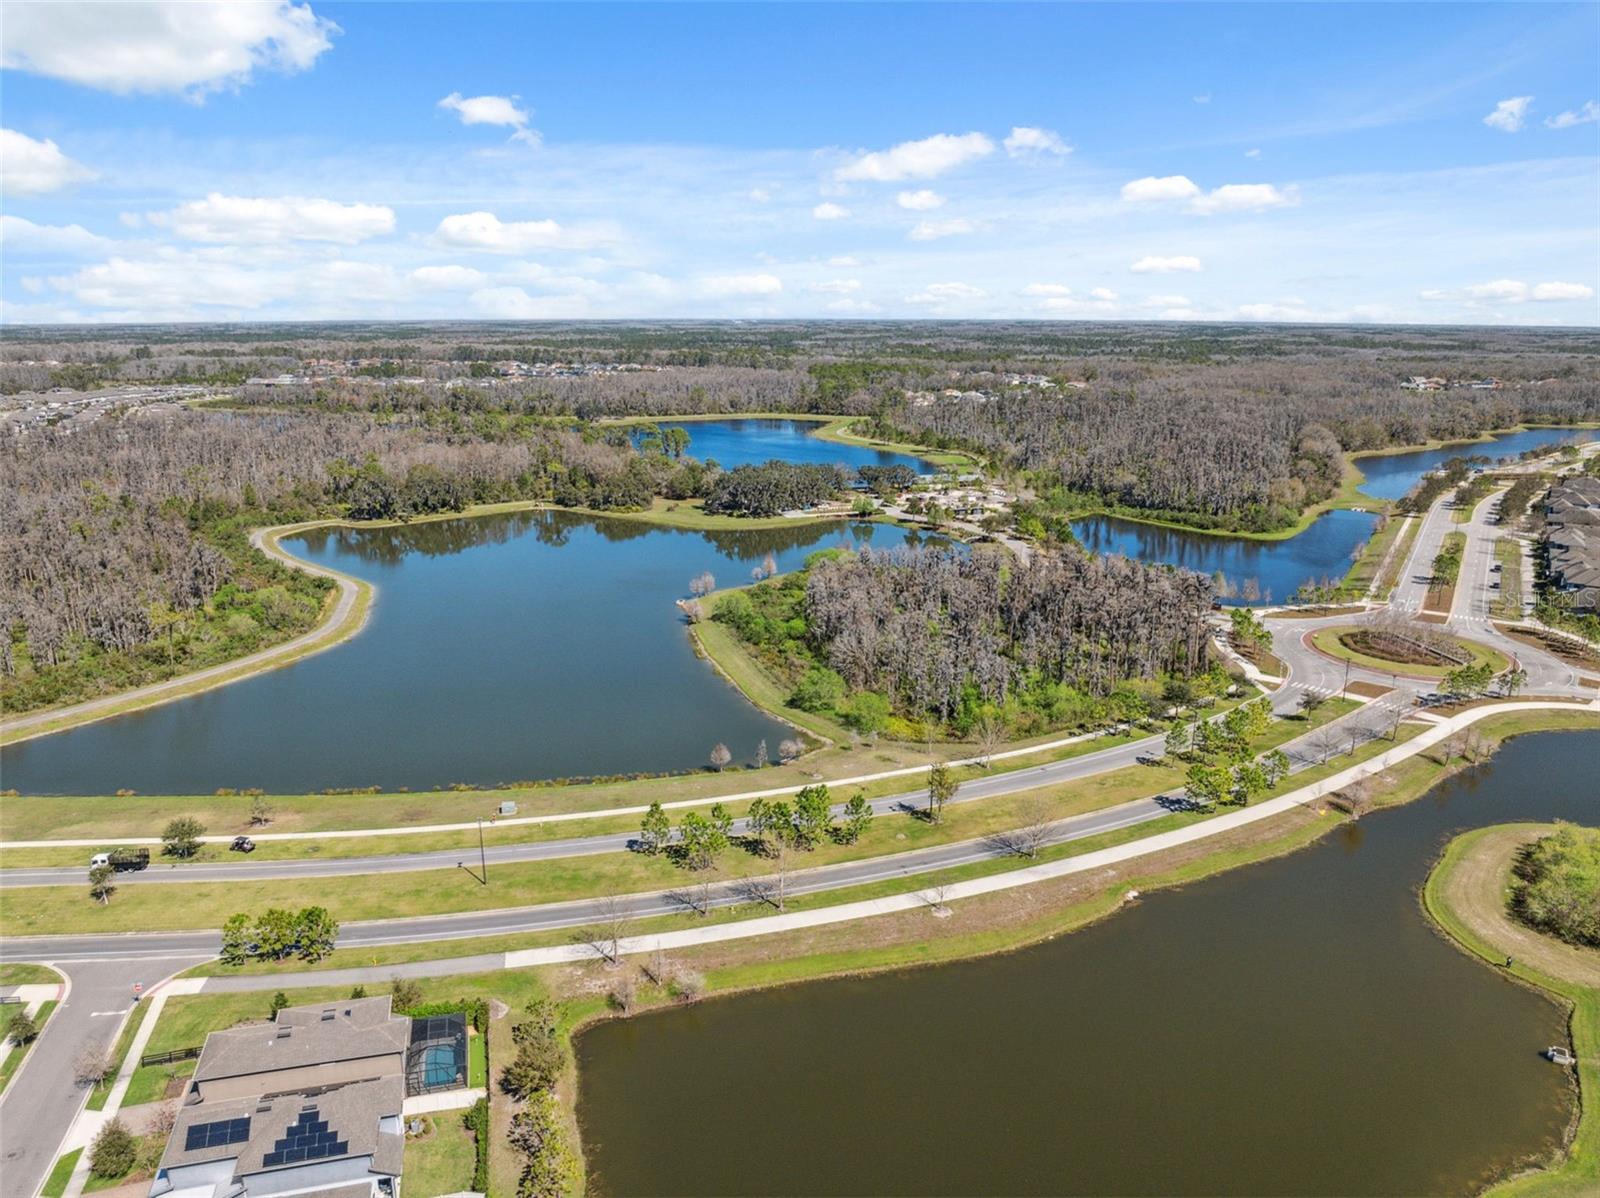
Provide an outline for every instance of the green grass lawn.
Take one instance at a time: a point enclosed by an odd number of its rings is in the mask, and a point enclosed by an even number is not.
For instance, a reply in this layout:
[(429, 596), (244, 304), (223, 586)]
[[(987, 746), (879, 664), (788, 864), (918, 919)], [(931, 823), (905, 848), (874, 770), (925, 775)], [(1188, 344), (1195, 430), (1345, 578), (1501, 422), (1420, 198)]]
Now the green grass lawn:
[(1352, 598), (1362, 598), (1375, 582), (1389, 552), (1395, 545), (1401, 531), (1412, 523), (1398, 518), (1389, 518), (1383, 527), (1370, 537), (1345, 577), (1340, 587), (1341, 593)]
[(1522, 598), (1522, 558), (1520, 542), (1511, 537), (1498, 537), (1495, 543), (1495, 557), (1501, 568), (1499, 575), (1499, 592), (1492, 605), (1492, 615), (1498, 619), (1520, 620), (1523, 613)]
[(143, 1000), (136, 1005), (124, 1025), (114, 1046), (112, 1069), (108, 1072), (105, 1084), (94, 1087), (87, 1102), (87, 1110), (103, 1110), (115, 1079), (130, 1048), (134, 1038), (145, 1019), (151, 1006), (150, 1000)]
[(430, 1132), (419, 1138), (408, 1138), (405, 1146), (403, 1187), (407, 1198), (431, 1198), (470, 1190), (476, 1163), (475, 1136), (464, 1125), (462, 1111), (445, 1111), (422, 1117), (430, 1124)]
[[(64, 980), (55, 970), (43, 965), (23, 963), (7, 963), (0, 966), (0, 986), (11, 986), (41, 984), (59, 984)], [(6, 862), (9, 864), (9, 853)]]
[[(1490, 1192), (1498, 1198), (1572, 1198), (1600, 1193), (1600, 991), (1544, 974), (1519, 961), (1508, 971), (1571, 1005), (1570, 1029), (1576, 1055), (1581, 1096), (1581, 1122), (1565, 1159), (1553, 1168), (1503, 1182)], [(1450, 871), (1470, 853), (1475, 843), (1494, 828), (1483, 828), (1461, 835), (1451, 842), (1425, 884), (1422, 903), (1430, 916), (1466, 951), (1504, 970), (1505, 952), (1481, 939), (1441, 898), (1444, 882)]]
[(40, 1191), (40, 1198), (63, 1198), (69, 1181), (83, 1149), (75, 1149), (57, 1159)]
[[(35, 1041), (20, 1045), (15, 1045), (8, 1039), (4, 1043), (7, 1050), (4, 1057), (0, 1059), (0, 1093), (2, 1093), (23, 1062)], [(52, 999), (42, 1002), (34, 1016), (35, 1027), (42, 1033), (46, 1021), (57, 1005), (57, 1001)], [(0, 1023), (0, 1034), (4, 1031), (3, 1023)]]

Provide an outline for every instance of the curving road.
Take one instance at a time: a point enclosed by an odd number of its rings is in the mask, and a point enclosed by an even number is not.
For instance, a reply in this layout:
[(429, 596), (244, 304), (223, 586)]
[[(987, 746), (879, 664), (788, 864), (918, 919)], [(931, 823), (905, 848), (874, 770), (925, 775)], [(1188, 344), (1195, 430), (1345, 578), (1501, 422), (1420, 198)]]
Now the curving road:
[[(291, 640), (227, 662), (153, 684), (66, 707), (48, 709), (0, 721), (0, 733), (9, 745), (111, 716), (169, 701), (239, 680), (275, 666), (279, 659), (313, 648), (329, 648), (360, 631), (365, 618), (344, 630), (342, 626), (351, 616), (363, 584), (337, 571), (297, 558), (278, 546), (276, 537), (304, 526), (284, 526), (253, 531), (250, 535), (251, 546), (274, 559), (301, 572), (334, 580), (340, 593), (328, 616), (307, 632)], [(324, 644), (317, 644), (337, 631), (338, 634)], [(67, 720), (60, 728), (46, 726)]]

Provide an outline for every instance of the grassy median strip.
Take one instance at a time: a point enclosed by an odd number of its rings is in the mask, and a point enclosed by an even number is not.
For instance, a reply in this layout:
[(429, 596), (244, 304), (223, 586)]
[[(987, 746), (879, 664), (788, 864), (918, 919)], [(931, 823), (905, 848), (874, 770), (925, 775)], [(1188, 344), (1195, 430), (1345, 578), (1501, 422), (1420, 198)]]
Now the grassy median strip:
[[(542, 861), (492, 864), (487, 887), (465, 868), (316, 878), (314, 899), (342, 921), (453, 913), (556, 902), (602, 894), (640, 892), (689, 884), (693, 876), (664, 856), (616, 852)], [(125, 885), (104, 906), (92, 902), (85, 887), (42, 886), (11, 889), (0, 912), (0, 927), (7, 935), (199, 929), (218, 927), (224, 915), (240, 912), (255, 914), (272, 906), (297, 907), (308, 901), (304, 879)], [(1119, 768), (1068, 782), (950, 806), (937, 826), (910, 815), (880, 814), (855, 845), (822, 844), (795, 864), (799, 869), (889, 855), (1007, 832), (1039, 815), (1033, 808), (1043, 803), (1050, 819), (1066, 818), (1183, 786), (1183, 772), (1170, 763)], [(1274, 721), (1253, 746), (1263, 752), (1335, 719), (1356, 706), (1351, 700), (1326, 703), (1310, 717)], [(768, 859), (736, 845), (720, 859), (721, 874), (728, 880), (770, 874)], [(896, 789), (911, 791), (916, 783), (903, 780)]]
[[(36, 1038), (18, 1046), (8, 1039), (4, 1041), (4, 1046), (7, 1050), (0, 1060), (0, 1092), (2, 1094), (36, 1041), (37, 1033), (42, 1033), (45, 1023), (58, 1004), (54, 999), (41, 1002), (32, 1019), (36, 1030)], [(0, 1026), (0, 1035), (5, 1031)]]
[(1499, 578), (1499, 592), (1493, 600), (1492, 615), (1498, 619), (1521, 620), (1523, 613), (1522, 568), (1521, 543), (1512, 537), (1498, 537), (1495, 542), (1494, 550), (1496, 561), (1500, 565)]

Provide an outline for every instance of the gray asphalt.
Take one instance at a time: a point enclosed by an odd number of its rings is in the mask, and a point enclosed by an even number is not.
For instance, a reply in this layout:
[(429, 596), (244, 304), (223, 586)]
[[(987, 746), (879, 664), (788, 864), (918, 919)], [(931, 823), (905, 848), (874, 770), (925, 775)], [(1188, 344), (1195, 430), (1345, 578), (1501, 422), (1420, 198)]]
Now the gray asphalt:
[[(182, 865), (155, 864), (144, 870), (118, 874), (117, 885), (280, 880), (451, 869), (461, 865), (476, 870), (480, 863), (476, 847), (364, 857), (287, 859)], [(1161, 735), (1037, 766), (976, 778), (962, 784), (956, 802), (989, 798), (1078, 779), (1139, 763), (1141, 757), (1162, 754)], [(489, 866), (625, 851), (637, 836), (635, 832), (496, 845), (484, 851)], [(86, 880), (86, 867), (28, 867), (0, 870), (0, 887), (82, 885)], [(920, 787), (871, 801), (875, 814), (886, 814), (926, 803), (926, 790)], [(1281, 693), (1273, 696), (1274, 708), (1288, 714), (1296, 706), (1293, 697)], [(736, 834), (748, 830), (745, 820), (735, 822)]]

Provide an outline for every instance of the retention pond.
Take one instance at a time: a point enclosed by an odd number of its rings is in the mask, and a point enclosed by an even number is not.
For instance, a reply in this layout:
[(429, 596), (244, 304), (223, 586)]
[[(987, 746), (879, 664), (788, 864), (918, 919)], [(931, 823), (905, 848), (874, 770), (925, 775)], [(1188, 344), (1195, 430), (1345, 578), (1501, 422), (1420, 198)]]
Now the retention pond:
[(292, 793), (343, 787), (434, 789), (442, 786), (697, 768), (718, 742), (728, 745), (735, 764), (752, 761), (762, 739), (775, 760), (779, 740), (795, 733), (753, 705), (696, 655), (674, 600), (687, 595), (690, 578), (709, 570), (723, 586), (744, 583), (769, 554), (783, 572), (799, 567), (808, 553), (825, 547), (896, 546), (918, 534), (885, 524), (804, 523), (769, 530), (689, 531), (556, 510), (428, 522), (389, 528), (318, 529), (282, 542), (291, 553), (373, 582), (378, 592), (369, 626), (352, 641), (294, 664), (172, 703), (10, 746), (0, 756), (5, 786), (27, 793), (108, 794), (124, 787), (145, 794), (207, 794), (222, 786)]
[(1563, 1011), (1465, 956), (1434, 932), (1419, 907), (1418, 889), (1441, 848), (1458, 830), (1511, 820), (1596, 820), (1600, 804), (1592, 779), (1600, 732), (1525, 735), (1507, 744), (1492, 762), (1444, 782), (1419, 801), (1342, 827), (1309, 849), (1148, 898), (1099, 925), (1012, 954), (919, 970), (793, 986), (597, 1024), (579, 1036), (580, 1114), (594, 1191), (615, 1194), (1461, 1194), (1558, 1146), (1575, 1104), (1566, 1073), (1540, 1059), (1541, 1048), (1566, 1041)]

